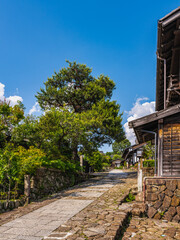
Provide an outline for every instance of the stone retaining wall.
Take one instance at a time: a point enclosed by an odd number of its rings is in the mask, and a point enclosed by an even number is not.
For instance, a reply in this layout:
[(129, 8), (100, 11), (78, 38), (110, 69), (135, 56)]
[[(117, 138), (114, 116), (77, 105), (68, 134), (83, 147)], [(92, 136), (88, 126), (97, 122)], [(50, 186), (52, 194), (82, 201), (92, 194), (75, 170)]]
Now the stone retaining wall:
[(148, 205), (149, 206), (148, 211), (148, 217), (158, 219), (165, 219), (169, 221), (173, 221), (180, 222), (180, 178), (161, 178), (155, 177), (157, 178), (149, 178), (145, 179), (145, 201)]
[(18, 208), (19, 206), (23, 206), (25, 203), (26, 202), (26, 198), (23, 198), (19, 200), (2, 201), (0, 203), (0, 213), (8, 212), (9, 211), (15, 209), (13, 208)]
[(87, 180), (89, 177), (89, 175), (84, 173), (66, 173), (59, 171), (61, 170), (53, 169), (41, 168), (36, 171), (35, 175), (31, 178), (30, 183), (30, 198), (31, 200), (35, 200), (43, 198), (45, 196), (52, 195), (50, 194), (55, 193), (66, 188), (74, 185), (80, 182)]

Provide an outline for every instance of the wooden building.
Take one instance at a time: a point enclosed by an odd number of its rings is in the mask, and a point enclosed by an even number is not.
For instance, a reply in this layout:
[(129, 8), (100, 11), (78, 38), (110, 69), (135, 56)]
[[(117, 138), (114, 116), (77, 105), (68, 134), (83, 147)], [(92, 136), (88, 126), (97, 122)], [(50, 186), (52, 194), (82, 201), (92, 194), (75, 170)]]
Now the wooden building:
[(152, 140), (157, 147), (157, 176), (180, 176), (180, 7), (158, 21), (158, 31), (157, 54), (157, 65), (156, 88), (156, 112), (152, 114), (133, 121), (129, 122), (129, 127), (134, 129), (138, 142), (141, 143)]
[(123, 157), (124, 161), (126, 161), (128, 166), (134, 165), (135, 163), (139, 162), (139, 161), (142, 156), (143, 150), (143, 146), (147, 144), (146, 143), (142, 143), (140, 144), (136, 144), (129, 147), (125, 149), (122, 155), (122, 159)]

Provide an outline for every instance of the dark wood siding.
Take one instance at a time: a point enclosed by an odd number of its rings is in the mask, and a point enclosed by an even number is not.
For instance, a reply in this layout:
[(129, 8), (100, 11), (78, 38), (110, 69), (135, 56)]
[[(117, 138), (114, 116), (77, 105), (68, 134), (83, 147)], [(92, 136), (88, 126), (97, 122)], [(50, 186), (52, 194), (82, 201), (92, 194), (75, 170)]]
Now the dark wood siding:
[(178, 123), (180, 120), (178, 121), (175, 122), (177, 123), (170, 123), (164, 124), (163, 131), (163, 157), (162, 170), (163, 176), (179, 176), (180, 174), (180, 123)]

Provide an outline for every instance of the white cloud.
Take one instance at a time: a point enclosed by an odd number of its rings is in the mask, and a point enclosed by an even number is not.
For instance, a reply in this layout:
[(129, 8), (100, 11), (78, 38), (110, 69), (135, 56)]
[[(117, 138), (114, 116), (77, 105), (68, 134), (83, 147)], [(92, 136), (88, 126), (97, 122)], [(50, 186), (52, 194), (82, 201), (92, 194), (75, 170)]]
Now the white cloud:
[(5, 95), (5, 85), (0, 82), (0, 100), (2, 101), (6, 99), (6, 101), (10, 103), (11, 107), (12, 106), (16, 105), (18, 101), (22, 101), (21, 102), (23, 101), (22, 97), (14, 95), (15, 96), (10, 96), (6, 98), (5, 97), (4, 93)]
[[(128, 122), (139, 118), (150, 114), (154, 112), (155, 112), (155, 101), (149, 102), (148, 101), (147, 102), (148, 98), (138, 98), (135, 103), (131, 110), (128, 112), (127, 112), (129, 117), (128, 117), (127, 121), (124, 125), (124, 129), (125, 129), (126, 136), (131, 143), (131, 144), (135, 144), (135, 140), (136, 138), (133, 129), (129, 129), (128, 124)], [(146, 102), (141, 103), (142, 101), (146, 101)]]
[(11, 96), (7, 98), (6, 99), (8, 103), (9, 101), (11, 106), (12, 106), (16, 105), (18, 101), (22, 101), (21, 102), (23, 101), (22, 97), (18, 96)]
[(41, 109), (38, 102), (37, 101), (29, 111), (29, 115), (30, 114), (36, 113), (41, 111)]
[(4, 100), (4, 91), (5, 85), (0, 82), (0, 100)]

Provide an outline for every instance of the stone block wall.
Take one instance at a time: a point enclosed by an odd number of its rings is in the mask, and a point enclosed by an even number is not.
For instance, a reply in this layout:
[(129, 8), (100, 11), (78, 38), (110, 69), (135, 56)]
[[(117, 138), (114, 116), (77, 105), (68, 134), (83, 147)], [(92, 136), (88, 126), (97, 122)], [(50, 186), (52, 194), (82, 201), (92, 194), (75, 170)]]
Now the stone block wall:
[(143, 166), (142, 171), (143, 178), (146, 177), (154, 176), (154, 167), (144, 167)]
[(169, 221), (173, 221), (180, 222), (180, 178), (161, 178), (155, 177), (153, 178), (149, 178), (145, 179), (145, 201), (148, 205), (148, 217), (158, 219), (164, 219)]
[(50, 195), (66, 188), (74, 185), (80, 182), (84, 181), (88, 179), (89, 175), (84, 173), (66, 173), (59, 171), (61, 170), (53, 169), (41, 168), (36, 171), (36, 172), (34, 176), (30, 179), (30, 200), (37, 200), (49, 195)]
[(2, 201), (0, 203), (0, 213), (8, 212), (9, 211), (15, 209), (13, 208), (18, 208), (19, 206), (23, 206), (25, 204), (26, 200), (25, 196), (24, 198), (18, 200)]

